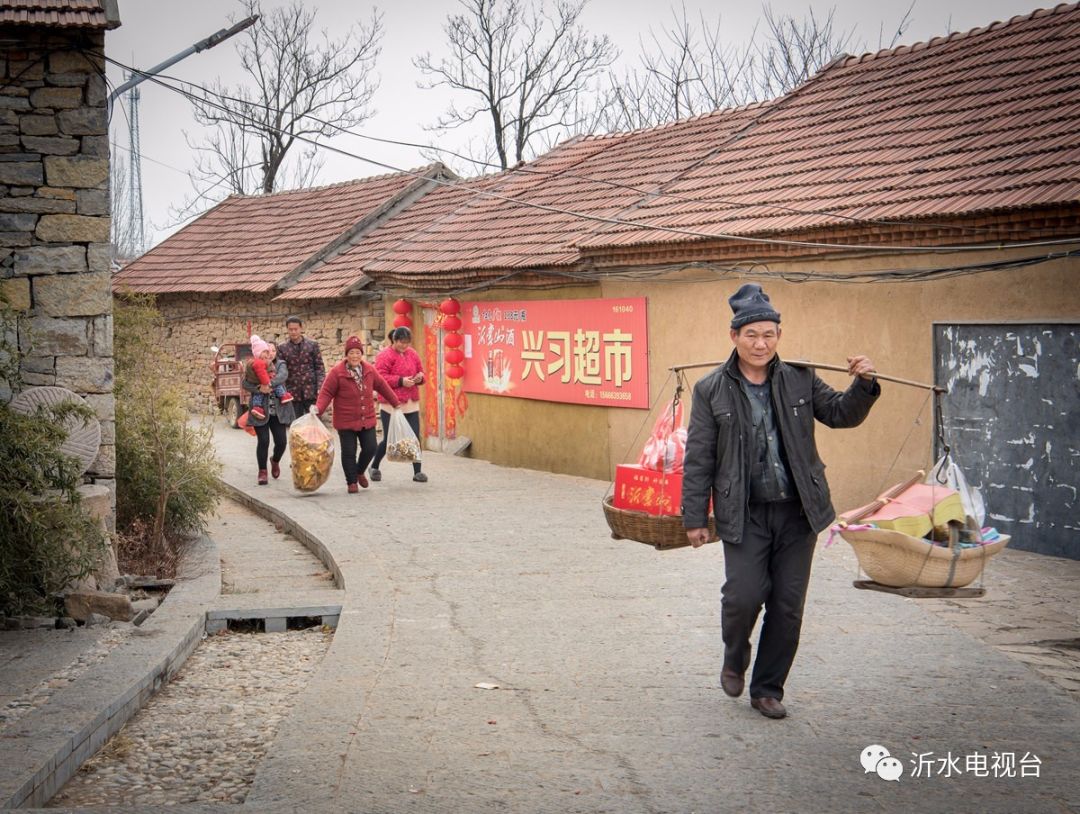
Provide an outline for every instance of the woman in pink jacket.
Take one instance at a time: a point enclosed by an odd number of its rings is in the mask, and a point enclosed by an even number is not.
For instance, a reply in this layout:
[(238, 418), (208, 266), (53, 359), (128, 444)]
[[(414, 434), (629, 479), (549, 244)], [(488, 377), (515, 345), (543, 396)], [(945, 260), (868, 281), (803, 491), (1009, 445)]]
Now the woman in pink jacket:
[[(410, 426), (420, 440), (419, 403), (419, 386), (424, 379), (420, 357), (412, 347), (412, 333), (407, 327), (397, 327), (390, 332), (389, 337), (392, 344), (380, 352), (375, 359), (375, 367), (392, 389)], [(380, 482), (382, 475), (378, 467), (386, 453), (387, 436), (394, 403), (380, 400), (380, 416), (383, 432), (383, 437), (374, 458), (370, 472), (371, 480)], [(413, 461), (413, 481), (425, 482), (429, 479), (421, 470), (421, 461)]]
[[(363, 359), (363, 343), (357, 336), (350, 336), (345, 344), (346, 358), (332, 368), (327, 374), (317, 398), (315, 410), (321, 416), (333, 401), (333, 427), (338, 431), (342, 464), (349, 493), (357, 493), (359, 487), (367, 488), (369, 482), (363, 473), (376, 451), (376, 418), (373, 393), (377, 391), (383, 398), (396, 407), (400, 403), (394, 392), (372, 365)], [(356, 453), (359, 442), (359, 459)]]

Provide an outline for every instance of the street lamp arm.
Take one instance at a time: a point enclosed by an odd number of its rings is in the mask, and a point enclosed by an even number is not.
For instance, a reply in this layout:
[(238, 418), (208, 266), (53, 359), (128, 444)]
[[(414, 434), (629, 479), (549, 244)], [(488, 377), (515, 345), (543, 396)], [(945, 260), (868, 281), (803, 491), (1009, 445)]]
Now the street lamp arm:
[(114, 100), (124, 92), (194, 53), (198, 53), (213, 47), (252, 25), (259, 19), (258, 15), (252, 15), (227, 29), (223, 29), (207, 37), (157, 65), (145, 70), (134, 70), (132, 76), (125, 82), (114, 89), (107, 99), (110, 113)]

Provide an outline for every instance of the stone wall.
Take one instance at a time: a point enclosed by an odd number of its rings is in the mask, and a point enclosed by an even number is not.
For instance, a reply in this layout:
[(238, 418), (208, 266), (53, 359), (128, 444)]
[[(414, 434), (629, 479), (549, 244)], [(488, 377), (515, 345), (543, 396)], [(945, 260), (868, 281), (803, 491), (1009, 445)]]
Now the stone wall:
[(18, 344), (24, 356), (22, 371), (24, 386), (59, 385), (81, 394), (97, 412), (102, 428), (102, 446), (87, 476), (114, 491), (115, 476), (112, 326), (110, 284), (109, 148), (103, 59), (84, 56), (86, 50), (104, 51), (104, 33), (0, 26), (0, 287), (19, 314)]
[(210, 366), (215, 356), (210, 347), (224, 343), (246, 341), (250, 332), (280, 343), (286, 338), (285, 319), (292, 314), (303, 319), (305, 336), (319, 342), (327, 367), (343, 358), (345, 340), (355, 333), (365, 341), (368, 359), (373, 357), (385, 335), (384, 309), (381, 300), (354, 298), (321, 300), (273, 301), (280, 292), (275, 290), (267, 293), (162, 294), (157, 297), (157, 305), (166, 322), (162, 344), (173, 358), (181, 361), (180, 373), (187, 385), (192, 409), (206, 411), (214, 409)]

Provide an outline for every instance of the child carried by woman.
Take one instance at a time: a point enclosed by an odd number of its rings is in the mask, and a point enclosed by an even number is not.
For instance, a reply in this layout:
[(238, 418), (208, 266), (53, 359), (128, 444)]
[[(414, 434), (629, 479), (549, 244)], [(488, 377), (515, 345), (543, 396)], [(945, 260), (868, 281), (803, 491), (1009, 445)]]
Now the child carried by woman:
[[(252, 334), (251, 339), (251, 344), (253, 356), (245, 368), (245, 380), (252, 385), (270, 385), (271, 379), (268, 369), (276, 354), (276, 347), (264, 341), (258, 335)], [(268, 394), (253, 391), (250, 398), (250, 410), (254, 418), (260, 421), (266, 418), (266, 412), (268, 401)], [(272, 392), (282, 404), (290, 403), (294, 398), (282, 384), (273, 385)]]

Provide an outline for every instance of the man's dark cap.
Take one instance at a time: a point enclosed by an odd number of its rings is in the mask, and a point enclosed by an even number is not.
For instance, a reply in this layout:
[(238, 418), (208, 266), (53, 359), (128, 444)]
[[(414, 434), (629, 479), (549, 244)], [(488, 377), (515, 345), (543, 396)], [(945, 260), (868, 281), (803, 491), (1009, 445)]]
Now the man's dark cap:
[(760, 285), (747, 283), (740, 287), (736, 293), (728, 299), (734, 315), (731, 324), (731, 329), (736, 330), (744, 325), (760, 321), (772, 321), (779, 324), (781, 320), (780, 315), (771, 305), (769, 297), (763, 291)]

